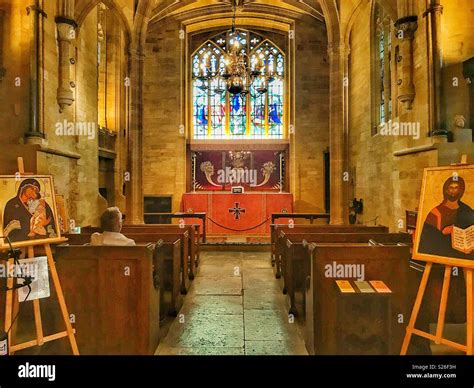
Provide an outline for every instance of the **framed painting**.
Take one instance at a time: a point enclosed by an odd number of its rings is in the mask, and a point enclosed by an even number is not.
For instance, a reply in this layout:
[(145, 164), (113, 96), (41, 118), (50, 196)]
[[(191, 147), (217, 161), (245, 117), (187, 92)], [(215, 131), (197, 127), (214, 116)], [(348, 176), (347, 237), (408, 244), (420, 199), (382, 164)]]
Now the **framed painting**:
[(27, 176), (23, 177), (0, 175), (0, 249), (8, 246), (8, 239), (15, 246), (21, 246), (45, 244), (61, 240), (61, 234), (56, 204), (53, 180), (52, 176)]
[(444, 264), (457, 265), (466, 264), (470, 266), (474, 265), (474, 166), (470, 165), (452, 165), (454, 166), (429, 168), (425, 169), (424, 173), (415, 235), (413, 257), (414, 259)]

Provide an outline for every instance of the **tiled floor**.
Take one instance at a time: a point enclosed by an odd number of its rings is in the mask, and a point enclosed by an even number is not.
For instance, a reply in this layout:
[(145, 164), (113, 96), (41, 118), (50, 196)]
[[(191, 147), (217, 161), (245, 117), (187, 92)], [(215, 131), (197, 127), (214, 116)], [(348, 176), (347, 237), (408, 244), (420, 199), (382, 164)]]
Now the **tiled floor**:
[(302, 337), (296, 323), (288, 318), (285, 300), (273, 275), (268, 252), (202, 252), (200, 269), (185, 299), (183, 307), (169, 329), (167, 336), (162, 339), (156, 351), (158, 355), (307, 355)]

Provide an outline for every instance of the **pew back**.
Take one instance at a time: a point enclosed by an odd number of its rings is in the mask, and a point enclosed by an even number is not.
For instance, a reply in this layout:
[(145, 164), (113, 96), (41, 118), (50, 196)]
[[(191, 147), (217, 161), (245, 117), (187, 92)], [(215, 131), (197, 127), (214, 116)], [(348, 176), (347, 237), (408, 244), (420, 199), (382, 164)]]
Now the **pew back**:
[[(336, 265), (350, 266), (359, 265), (363, 268), (365, 280), (383, 280), (392, 291), (391, 297), (392, 301), (389, 321), (392, 337), (384, 339), (392, 344), (392, 352), (398, 355), (403, 339), (405, 325), (399, 323), (400, 314), (403, 314), (404, 319), (408, 319), (410, 311), (407, 286), (410, 255), (410, 250), (408, 246), (368, 246), (364, 244), (329, 244), (310, 244), (309, 248), (311, 252), (310, 275), (307, 280), (306, 293), (306, 323), (305, 338), (307, 347), (310, 354), (334, 354), (336, 347), (336, 338), (340, 334), (334, 324), (333, 320), (337, 313), (334, 301), (336, 291), (333, 283), (339, 276), (328, 276), (328, 270)], [(366, 328), (369, 332), (371, 327), (366, 327)]]
[(56, 247), (55, 258), (69, 312), (75, 316), (76, 337), (81, 354), (153, 354), (159, 342), (160, 298), (160, 290), (153, 278), (153, 260), (154, 244), (133, 247), (97, 246), (82, 246), (62, 245)]

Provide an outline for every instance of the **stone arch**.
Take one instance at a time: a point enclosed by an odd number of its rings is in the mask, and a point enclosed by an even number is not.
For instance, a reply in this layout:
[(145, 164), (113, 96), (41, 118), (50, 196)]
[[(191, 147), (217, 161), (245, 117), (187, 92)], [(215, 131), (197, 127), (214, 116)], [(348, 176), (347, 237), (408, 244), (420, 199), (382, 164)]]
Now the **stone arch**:
[(115, 0), (92, 0), (94, 1), (89, 1), (82, 7), (76, 7), (75, 14), (76, 15), (77, 31), (78, 35), (80, 33), (80, 29), (84, 21), (90, 12), (100, 3), (104, 3), (119, 20), (124, 31), (125, 41), (126, 48), (131, 42), (131, 31), (130, 26), (127, 19), (122, 10), (117, 4)]

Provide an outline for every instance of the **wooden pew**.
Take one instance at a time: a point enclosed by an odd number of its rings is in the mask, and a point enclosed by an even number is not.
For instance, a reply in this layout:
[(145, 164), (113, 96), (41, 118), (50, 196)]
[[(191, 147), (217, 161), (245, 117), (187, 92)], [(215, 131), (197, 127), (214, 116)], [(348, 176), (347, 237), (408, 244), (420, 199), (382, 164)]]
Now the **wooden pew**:
[(367, 232), (374, 233), (388, 233), (388, 228), (384, 226), (347, 225), (295, 225), (291, 228), (287, 225), (276, 224), (278, 225), (273, 225), (272, 240), (272, 266), (273, 264), (276, 278), (281, 278), (281, 266), (280, 257), (285, 243), (281, 238), (280, 231), (283, 231), (288, 234), (303, 233), (363, 233)]
[[(160, 249), (156, 249), (155, 260), (159, 273), (159, 278), (162, 279), (161, 284), (161, 309), (162, 313), (167, 313), (175, 317), (182, 305), (182, 297), (179, 295), (186, 292), (185, 286), (183, 282), (185, 278), (183, 267), (183, 258), (186, 251), (182, 249), (182, 239), (174, 233), (164, 233), (160, 234), (150, 233), (129, 233), (125, 236), (134, 240), (137, 244), (150, 243), (154, 241), (161, 241)], [(79, 234), (69, 234), (64, 237), (68, 237), (68, 244), (73, 245), (81, 245), (90, 243), (91, 234), (85, 233)], [(168, 288), (164, 285), (168, 285), (171, 293), (170, 302), (166, 304), (165, 297)]]
[[(160, 225), (153, 225), (127, 225), (122, 228), (121, 233), (128, 237), (129, 235), (140, 234), (156, 234), (149, 242), (153, 242), (163, 237), (165, 241), (170, 241), (168, 235), (175, 235), (181, 239), (182, 259), (182, 278), (181, 293), (186, 294), (190, 284), (189, 281), (194, 279), (194, 272), (196, 268), (195, 254), (199, 251), (199, 247), (196, 243), (195, 234), (195, 225), (184, 225), (183, 229), (176, 225), (170, 225), (166, 224)], [(99, 232), (101, 232), (101, 229), (96, 227), (85, 227), (80, 230), (84, 234)]]
[(84, 246), (62, 245), (55, 248), (55, 259), (69, 312), (75, 316), (76, 339), (82, 355), (92, 354), (109, 355), (114, 354), (153, 355), (159, 342), (160, 300), (160, 289), (153, 280), (153, 260), (154, 244), (133, 247), (97, 246)]
[(170, 231), (172, 232), (186, 230), (189, 232), (189, 240), (188, 244), (189, 254), (189, 276), (190, 280), (193, 280), (199, 264), (200, 248), (200, 224), (194, 224), (176, 225), (170, 224), (144, 224), (140, 225), (124, 225), (122, 229), (122, 233), (130, 232), (131, 233), (143, 233), (166, 232)]
[[(149, 233), (162, 232), (166, 233), (171, 232), (176, 232), (180, 233), (184, 230), (189, 230), (189, 242), (187, 242), (189, 254), (189, 263), (188, 267), (190, 280), (194, 280), (195, 273), (198, 267), (200, 255), (200, 224), (186, 224), (181, 226), (172, 224), (138, 224), (136, 225), (124, 225), (122, 228), (121, 233), (125, 234), (128, 233)], [(81, 233), (87, 233), (102, 232), (102, 228), (87, 226), (81, 229)]]
[[(336, 327), (333, 320), (336, 314), (335, 297), (335, 287), (334, 283), (337, 279), (326, 276), (326, 265), (341, 264), (353, 265), (364, 264), (365, 280), (383, 280), (393, 292), (390, 297), (392, 301), (391, 305), (390, 322), (391, 338), (384, 338), (392, 345), (390, 353), (398, 355), (403, 340), (406, 323), (410, 315), (410, 305), (408, 301), (408, 275), (410, 255), (410, 246), (367, 246), (367, 244), (316, 244), (312, 243), (307, 246), (310, 251), (310, 275), (306, 280), (306, 320), (305, 341), (309, 354), (334, 354), (336, 346), (335, 342), (340, 330), (345, 328)], [(366, 336), (361, 332), (358, 339), (361, 343), (369, 340), (370, 326), (366, 329)], [(404, 322), (400, 323), (400, 314), (403, 314)]]
[(298, 315), (295, 300), (295, 291), (303, 285), (306, 278), (309, 274), (309, 253), (307, 247), (308, 243), (368, 243), (372, 240), (378, 243), (392, 244), (401, 243), (411, 245), (411, 235), (404, 233), (344, 233), (331, 233), (327, 234), (321, 233), (303, 233), (289, 234), (283, 230), (280, 231), (281, 238), (284, 242), (280, 261), (284, 283), (283, 288), (284, 293), (287, 293), (290, 300), (290, 307), (289, 314)]

